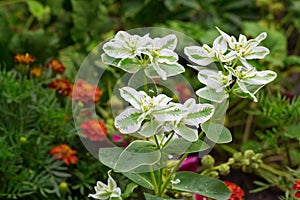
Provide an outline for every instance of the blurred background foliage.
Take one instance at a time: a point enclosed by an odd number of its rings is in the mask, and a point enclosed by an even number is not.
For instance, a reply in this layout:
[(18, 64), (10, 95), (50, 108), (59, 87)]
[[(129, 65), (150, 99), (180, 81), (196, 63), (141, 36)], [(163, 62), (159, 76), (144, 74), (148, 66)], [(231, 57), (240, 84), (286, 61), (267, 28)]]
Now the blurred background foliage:
[[(237, 37), (241, 32), (251, 39), (264, 31), (268, 33), (268, 38), (262, 43), (272, 51), (264, 61), (255, 61), (251, 63), (258, 69), (273, 69), (279, 74), (277, 80), (260, 94), (260, 103), (254, 104), (246, 100), (232, 99), (226, 122), (234, 135), (233, 147), (238, 150), (252, 149), (265, 155), (264, 159), (280, 170), (285, 170), (287, 166), (297, 171), (300, 162), (299, 151), (299, 140), (300, 100), (299, 96), (300, 90), (300, 0), (209, 0), (203, 1), (197, 0), (75, 0), (2, 0), (0, 4), (0, 144), (0, 199), (26, 199), (87, 199), (87, 194), (92, 191), (91, 185), (100, 179), (104, 180), (107, 169), (89, 155), (79, 140), (73, 123), (69, 99), (63, 99), (34, 79), (16, 82), (17, 76), (12, 70), (14, 66), (13, 56), (18, 53), (29, 53), (37, 58), (36, 63), (43, 66), (53, 58), (60, 60), (67, 66), (64, 76), (73, 81), (81, 63), (91, 50), (101, 42), (110, 38), (118, 31), (144, 27), (162, 27), (180, 31), (202, 44), (211, 44), (217, 34), (216, 25), (226, 32)], [(62, 161), (53, 160), (49, 154), (49, 149), (54, 145), (64, 142), (81, 151), (78, 156), (81, 161), (76, 167), (65, 167)], [(287, 187), (288, 181), (275, 180), (268, 177), (262, 185), (263, 189), (273, 186)], [(63, 193), (59, 183), (66, 181), (70, 184)], [(191, 71), (185, 76), (194, 78), (195, 72)], [(199, 83), (195, 83), (191, 80), (194, 89), (199, 87)], [(218, 156), (228, 156), (217, 150)], [(124, 179), (122, 188), (127, 184), (123, 176), (118, 179)]]

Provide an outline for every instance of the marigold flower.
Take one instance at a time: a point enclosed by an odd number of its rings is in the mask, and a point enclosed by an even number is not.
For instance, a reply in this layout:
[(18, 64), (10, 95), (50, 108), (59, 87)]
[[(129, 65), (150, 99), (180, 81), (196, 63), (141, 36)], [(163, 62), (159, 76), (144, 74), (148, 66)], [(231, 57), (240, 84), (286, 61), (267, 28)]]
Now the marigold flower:
[(16, 54), (14, 57), (14, 62), (20, 63), (23, 64), (27, 64), (27, 65), (32, 63), (37, 59), (34, 56), (29, 54), (30, 53), (26, 53), (24, 54)]
[(41, 75), (41, 70), (40, 66), (35, 66), (31, 68), (30, 71), (30, 75), (34, 76), (35, 77), (40, 77)]
[(244, 195), (245, 195), (243, 190), (237, 185), (234, 183), (228, 181), (224, 181), (225, 185), (226, 184), (228, 188), (231, 192), (232, 193), (229, 199), (227, 200), (242, 200), (244, 199)]
[(85, 103), (98, 103), (102, 95), (102, 91), (96, 86), (88, 83), (84, 80), (82, 79), (80, 79), (75, 82), (72, 93), (72, 97), (73, 99), (81, 101)]
[(73, 85), (67, 80), (63, 79), (55, 79), (57, 80), (53, 80), (48, 86), (48, 87), (58, 91), (59, 94), (64, 94), (62, 95), (69, 96), (71, 94)]
[(297, 191), (294, 196), (296, 198), (300, 198), (300, 180), (297, 180), (293, 186), (292, 189)]
[(76, 151), (71, 149), (71, 147), (66, 144), (62, 144), (51, 148), (50, 150), (50, 154), (56, 158), (58, 160), (63, 160), (66, 165), (72, 164), (76, 164), (78, 160), (78, 158), (76, 156)]
[(107, 129), (103, 122), (98, 120), (89, 120), (84, 122), (80, 125), (80, 126), (84, 135), (92, 141), (104, 141), (108, 133), (107, 134)]
[(46, 65), (47, 69), (49, 67), (51, 67), (52, 71), (56, 73), (60, 73), (60, 74), (64, 72), (66, 68), (64, 64), (61, 62), (57, 60), (53, 60), (49, 61)]

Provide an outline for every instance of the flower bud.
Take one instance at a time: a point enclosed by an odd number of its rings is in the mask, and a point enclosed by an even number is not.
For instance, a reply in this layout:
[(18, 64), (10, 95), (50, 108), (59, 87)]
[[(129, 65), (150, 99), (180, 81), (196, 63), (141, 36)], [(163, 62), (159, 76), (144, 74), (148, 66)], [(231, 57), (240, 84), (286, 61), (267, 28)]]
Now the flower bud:
[(214, 166), (215, 161), (213, 157), (209, 155), (206, 155), (201, 159), (201, 163), (204, 167), (209, 168), (210, 168)]
[(219, 166), (219, 170), (220, 174), (224, 176), (224, 175), (228, 175), (230, 172), (230, 168), (227, 164), (223, 164)]
[(258, 169), (259, 168), (259, 164), (257, 163), (251, 163), (250, 167), (253, 169)]
[(245, 159), (242, 161), (242, 165), (247, 166), (249, 166), (251, 163), (250, 159)]
[(243, 156), (241, 152), (237, 152), (233, 154), (233, 157), (236, 162), (241, 162), (243, 158)]
[(255, 154), (253, 150), (246, 150), (244, 153), (244, 158), (247, 159), (251, 159)]
[(228, 161), (228, 165), (231, 165), (235, 163), (235, 159), (233, 158), (229, 158)]
[(60, 193), (64, 196), (68, 190), (68, 184), (65, 182), (61, 182), (59, 185), (59, 189)]

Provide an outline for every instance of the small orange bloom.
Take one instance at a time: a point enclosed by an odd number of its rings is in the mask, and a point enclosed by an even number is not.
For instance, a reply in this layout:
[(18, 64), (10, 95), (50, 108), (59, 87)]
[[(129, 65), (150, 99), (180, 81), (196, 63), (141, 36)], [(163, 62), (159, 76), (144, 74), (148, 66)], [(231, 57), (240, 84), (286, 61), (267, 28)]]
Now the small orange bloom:
[(107, 134), (107, 129), (103, 122), (98, 120), (90, 120), (83, 122), (80, 126), (84, 135), (90, 139), (92, 141), (104, 141), (108, 133)]
[(33, 63), (36, 59), (36, 58), (28, 53), (24, 53), (26, 54), (16, 54), (14, 57), (14, 62), (17, 62), (23, 64), (28, 64), (26, 65)]
[(51, 148), (50, 150), (50, 154), (56, 158), (58, 160), (63, 160), (66, 165), (72, 164), (76, 164), (78, 160), (78, 158), (76, 156), (76, 151), (71, 149), (67, 144), (62, 144)]
[(80, 79), (75, 82), (72, 93), (72, 97), (73, 99), (81, 101), (85, 103), (98, 103), (102, 95), (102, 91), (96, 86), (88, 83), (84, 80)]
[(297, 191), (295, 194), (295, 198), (298, 198), (296, 199), (300, 198), (300, 180), (297, 180), (293, 186), (292, 189)]
[(55, 79), (57, 80), (53, 80), (48, 86), (50, 88), (54, 89), (58, 91), (58, 93), (65, 95), (65, 96), (69, 96), (71, 94), (73, 85), (67, 80), (63, 79)]
[(51, 67), (52, 71), (56, 73), (60, 73), (60, 74), (64, 72), (66, 68), (64, 64), (61, 62), (57, 60), (52, 60), (46, 64), (47, 69), (49, 67)]
[(230, 190), (232, 194), (228, 200), (244, 200), (244, 195), (245, 195), (243, 190), (237, 185), (234, 183), (228, 181), (224, 181), (224, 182), (227, 186), (229, 190)]
[(30, 75), (34, 76), (35, 77), (40, 77), (41, 75), (41, 70), (40, 66), (35, 66), (31, 68), (30, 71)]

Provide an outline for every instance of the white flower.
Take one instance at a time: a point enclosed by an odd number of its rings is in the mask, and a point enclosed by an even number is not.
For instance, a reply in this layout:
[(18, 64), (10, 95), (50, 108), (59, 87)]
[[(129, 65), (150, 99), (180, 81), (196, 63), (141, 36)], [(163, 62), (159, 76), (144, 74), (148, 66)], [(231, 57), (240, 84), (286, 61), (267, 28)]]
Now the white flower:
[(189, 59), (195, 63), (200, 65), (201, 66), (205, 66), (210, 64), (216, 61), (227, 62), (229, 62), (236, 58), (236, 56), (235, 52), (231, 52), (227, 53), (227, 49), (228, 49), (226, 41), (221, 35), (214, 40), (212, 48), (205, 44), (201, 47), (197, 46), (184, 47), (184, 52), (188, 57)]
[(217, 27), (216, 27), (222, 36), (227, 42), (231, 50), (235, 52), (240, 61), (247, 67), (249, 67), (249, 65), (246, 60), (251, 59), (262, 59), (267, 55), (270, 53), (269, 49), (265, 47), (261, 46), (258, 46), (260, 42), (266, 38), (268, 33), (264, 32), (262, 33), (255, 38), (253, 39), (247, 40), (246, 36), (241, 34), (239, 36), (238, 42), (234, 36), (230, 36), (226, 33), (222, 31)]
[[(121, 133), (127, 134), (134, 133), (140, 130), (139, 133), (145, 137), (149, 137), (153, 135), (158, 132), (159, 128), (162, 124), (161, 121), (164, 121), (162, 116), (160, 121), (153, 119), (155, 115), (156, 116), (161, 116), (159, 110), (167, 108), (167, 103), (173, 99), (163, 94), (159, 94), (157, 97), (152, 97), (148, 96), (145, 92), (141, 91), (137, 91), (130, 87), (123, 87), (120, 91), (121, 97), (133, 106), (126, 109), (119, 115), (115, 119), (115, 126), (119, 129)], [(147, 118), (151, 121), (144, 123), (142, 129), (141, 126), (142, 122)], [(152, 114), (156, 111), (156, 114)]]
[(103, 62), (107, 64), (115, 66), (122, 69), (127, 72), (131, 73), (135, 73), (140, 70), (144, 70), (146, 75), (150, 78), (161, 78), (165, 80), (169, 77), (179, 74), (185, 71), (184, 67), (178, 63), (178, 55), (174, 51), (176, 47), (177, 43), (177, 39), (175, 35), (168, 35), (162, 38), (155, 38), (153, 39), (149, 37), (149, 34), (143, 36), (135, 35), (131, 35), (123, 31), (119, 31), (113, 39), (103, 45), (104, 52), (101, 56)]
[(257, 103), (257, 99), (254, 95), (265, 85), (269, 83), (274, 80), (277, 76), (278, 75), (274, 72), (270, 70), (258, 71), (254, 68), (250, 68), (243, 66), (237, 66), (236, 69), (230, 68), (232, 67), (225, 66), (236, 78), (236, 83), (233, 87), (233, 93), (241, 97), (245, 98), (249, 98)]
[(122, 200), (121, 194), (121, 190), (117, 185), (115, 181), (110, 175), (111, 171), (109, 171), (108, 174), (108, 178), (107, 185), (103, 183), (100, 181), (98, 181), (96, 186), (94, 188), (96, 193), (94, 194), (89, 194), (88, 197), (91, 197), (95, 199), (106, 200), (106, 199), (113, 200)]
[(201, 67), (198, 67), (199, 73), (198, 72), (198, 77), (199, 81), (205, 85), (207, 86), (200, 89), (195, 93), (200, 97), (214, 102), (216, 102), (221, 103), (224, 99), (228, 99), (229, 95), (226, 88), (233, 82), (231, 73), (229, 71), (228, 75), (226, 75), (221, 71), (217, 71)]

